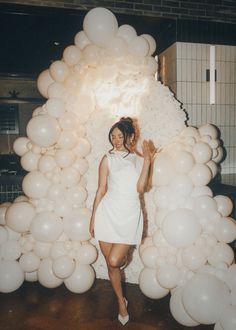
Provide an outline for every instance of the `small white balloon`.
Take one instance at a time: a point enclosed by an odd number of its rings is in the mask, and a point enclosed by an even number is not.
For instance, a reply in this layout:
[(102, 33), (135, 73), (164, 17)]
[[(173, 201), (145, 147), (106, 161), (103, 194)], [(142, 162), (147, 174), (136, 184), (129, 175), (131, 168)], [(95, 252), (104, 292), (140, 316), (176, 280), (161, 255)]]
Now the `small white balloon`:
[(126, 44), (130, 44), (131, 41), (137, 37), (137, 34), (135, 29), (131, 26), (127, 24), (124, 24), (119, 27), (117, 32), (117, 36), (122, 38), (128, 43)]
[(95, 278), (95, 274), (93, 268), (89, 265), (85, 265), (77, 263), (74, 271), (71, 276), (66, 279), (65, 279), (64, 283), (68, 290), (75, 293), (81, 293), (85, 292), (90, 289), (93, 284)]
[(91, 264), (95, 262), (97, 258), (97, 251), (96, 247), (89, 243), (90, 244), (85, 244), (79, 247), (77, 251), (76, 257), (79, 263), (82, 264)]
[(38, 279), (39, 283), (48, 288), (55, 288), (59, 286), (63, 283), (63, 280), (56, 277), (54, 273), (52, 268), (53, 262), (50, 258), (46, 258), (42, 260), (38, 270)]
[(5, 293), (9, 293), (14, 291), (18, 289), (22, 284), (24, 280), (24, 273), (19, 264), (17, 261), (3, 260), (1, 261), (0, 262), (0, 292)]
[(161, 286), (168, 289), (172, 289), (172, 288), (176, 287), (178, 278), (179, 271), (177, 267), (173, 265), (164, 265), (159, 268), (158, 268), (156, 273), (157, 279)]
[(57, 60), (50, 65), (50, 70), (49, 68), (50, 74), (55, 81), (59, 82), (63, 82), (68, 76), (70, 72), (70, 71), (66, 63), (62, 61), (58, 60)]
[(43, 71), (42, 71), (38, 77), (37, 80), (37, 87), (42, 96), (45, 96), (43, 97), (48, 98), (48, 89), (50, 85), (54, 82), (53, 78), (50, 73), (48, 69), (47, 69)]
[(50, 116), (55, 118), (59, 118), (64, 114), (65, 110), (65, 105), (63, 101), (59, 98), (50, 98), (46, 103), (45, 105), (47, 112)]
[(79, 48), (73, 45), (66, 47), (63, 53), (63, 58), (68, 65), (71, 66), (75, 65), (79, 62), (82, 57), (82, 53)]
[(140, 36), (137, 36), (130, 42), (129, 47), (129, 52), (134, 55), (137, 56), (141, 56), (145, 57), (149, 52), (149, 45), (148, 41), (144, 38)]
[(143, 294), (152, 299), (159, 299), (165, 297), (169, 292), (169, 290), (161, 286), (157, 280), (156, 275), (156, 269), (144, 268), (143, 268), (139, 276), (139, 284), (140, 288), (143, 293)]
[(59, 257), (54, 260), (53, 259), (52, 267), (54, 274), (59, 278), (64, 279), (70, 276), (73, 272), (75, 268), (75, 261), (70, 257), (65, 255)]
[(189, 174), (189, 175), (193, 182), (195, 186), (202, 186), (207, 185), (210, 181), (212, 177), (212, 175), (211, 171), (207, 165), (203, 164), (195, 164)]
[(226, 217), (230, 215), (232, 212), (233, 208), (233, 204), (230, 198), (226, 196), (220, 195), (218, 195), (214, 197), (215, 202), (216, 200), (218, 212), (220, 212), (222, 216)]
[(88, 45), (91, 43), (90, 41), (84, 32), (85, 31), (79, 31), (75, 36), (74, 41), (76, 46), (80, 48), (82, 50)]
[(151, 35), (147, 34), (142, 34), (141, 37), (145, 38), (148, 42), (149, 46), (149, 50), (148, 55), (153, 55), (154, 51), (155, 53), (156, 47), (156, 42), (155, 40)]
[(24, 272), (32, 272), (36, 271), (39, 267), (40, 263), (40, 259), (39, 256), (38, 256), (32, 252), (29, 252), (22, 255), (19, 260), (20, 265)]
[(19, 156), (22, 156), (29, 150), (27, 146), (30, 140), (26, 137), (20, 137), (16, 139), (13, 144), (13, 148), (14, 152)]
[(22, 187), (25, 194), (27, 196), (31, 198), (35, 198), (37, 199), (45, 197), (49, 188), (50, 184), (50, 183), (42, 173), (38, 171), (32, 171), (25, 176), (22, 183)]

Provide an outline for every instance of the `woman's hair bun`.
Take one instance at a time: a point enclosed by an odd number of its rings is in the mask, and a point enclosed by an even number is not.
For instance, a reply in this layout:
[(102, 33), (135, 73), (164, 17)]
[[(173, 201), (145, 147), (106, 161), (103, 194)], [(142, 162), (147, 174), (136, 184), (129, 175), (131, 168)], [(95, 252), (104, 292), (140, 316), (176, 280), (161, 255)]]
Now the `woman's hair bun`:
[(131, 123), (132, 125), (133, 123), (133, 119), (130, 117), (122, 117), (121, 116), (120, 121), (127, 121)]

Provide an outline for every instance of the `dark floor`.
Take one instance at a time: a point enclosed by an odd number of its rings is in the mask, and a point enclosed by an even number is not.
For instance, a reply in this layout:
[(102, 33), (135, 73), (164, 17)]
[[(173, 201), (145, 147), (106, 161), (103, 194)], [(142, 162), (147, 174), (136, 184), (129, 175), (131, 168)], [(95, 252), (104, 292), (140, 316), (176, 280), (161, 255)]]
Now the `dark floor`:
[(15, 292), (6, 294), (0, 294), (0, 330), (37, 330), (41, 329), (46, 330), (101, 330), (125, 329), (134, 330), (168, 330), (172, 329), (177, 330), (189, 329), (204, 330), (212, 330), (214, 326), (208, 326), (204, 325), (192, 328), (183, 326), (179, 324), (174, 320), (169, 311), (169, 296), (160, 300), (152, 300), (144, 296), (137, 285), (131, 284), (125, 284), (126, 292), (126, 296), (129, 302), (130, 322), (123, 327), (116, 319), (117, 310), (116, 301), (112, 292), (109, 281), (97, 279), (91, 290), (83, 294), (74, 294), (67, 290), (64, 286), (54, 289), (48, 289), (43, 287), (37, 283), (29, 283), (25, 282), (23, 286)]

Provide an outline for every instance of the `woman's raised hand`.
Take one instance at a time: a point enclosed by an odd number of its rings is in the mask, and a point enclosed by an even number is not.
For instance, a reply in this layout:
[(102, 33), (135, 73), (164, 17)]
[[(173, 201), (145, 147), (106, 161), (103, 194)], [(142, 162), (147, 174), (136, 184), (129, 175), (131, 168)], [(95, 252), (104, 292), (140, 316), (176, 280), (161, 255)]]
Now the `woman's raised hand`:
[(156, 148), (152, 140), (144, 140), (142, 146), (142, 150), (144, 159), (145, 159), (151, 162), (154, 160), (156, 153), (160, 152), (161, 150), (161, 148)]

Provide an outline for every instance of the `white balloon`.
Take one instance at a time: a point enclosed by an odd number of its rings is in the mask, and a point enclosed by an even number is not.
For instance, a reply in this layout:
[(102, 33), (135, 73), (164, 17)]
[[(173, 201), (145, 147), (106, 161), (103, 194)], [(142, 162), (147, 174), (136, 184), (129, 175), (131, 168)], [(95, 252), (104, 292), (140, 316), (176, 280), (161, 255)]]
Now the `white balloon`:
[(236, 238), (236, 224), (234, 219), (229, 217), (223, 217), (216, 225), (214, 229), (214, 234), (217, 239), (221, 242), (229, 243), (234, 241)]
[(82, 209), (78, 209), (72, 210), (72, 211), (69, 215), (64, 217), (64, 230), (67, 235), (71, 240), (80, 241), (85, 241), (90, 239), (89, 226), (89, 222), (91, 214), (89, 210), (85, 208), (80, 208)]
[(29, 200), (29, 198), (24, 195), (20, 195), (18, 196), (14, 199), (13, 203), (24, 202), (28, 202)]
[(149, 50), (148, 55), (153, 55), (154, 51), (155, 53), (156, 47), (156, 42), (155, 40), (151, 35), (147, 34), (142, 34), (141, 37), (145, 38), (147, 41), (149, 45)]
[(174, 162), (175, 170), (179, 173), (189, 173), (195, 163), (192, 154), (186, 151), (182, 150), (177, 153), (174, 158)]
[(8, 237), (8, 233), (6, 229), (4, 228), (6, 227), (0, 226), (0, 245), (7, 241)]
[(216, 176), (219, 171), (218, 165), (212, 160), (211, 160), (205, 164), (209, 167), (212, 173), (212, 178), (214, 178)]
[(155, 223), (157, 226), (157, 227), (161, 228), (162, 226), (163, 221), (166, 215), (168, 214), (169, 210), (165, 209), (157, 209), (156, 213), (155, 214)]
[(77, 116), (73, 113), (65, 112), (59, 119), (59, 123), (62, 129), (67, 130), (71, 130), (76, 129), (77, 131), (78, 122), (78, 120)]
[(49, 189), (47, 194), (48, 198), (52, 200), (56, 200), (61, 198), (65, 195), (66, 189), (63, 184), (57, 183), (55, 183), (51, 185)]
[(48, 147), (51, 146), (56, 143), (60, 135), (60, 128), (58, 123), (56, 119), (51, 117), (47, 115), (43, 115), (41, 116), (35, 117), (31, 119), (28, 123), (26, 128), (28, 137), (37, 145), (44, 147)]
[(78, 248), (76, 256), (77, 261), (78, 259), (79, 264), (91, 264), (95, 262), (97, 258), (97, 251), (96, 247), (89, 243), (90, 244), (85, 244)]
[(195, 138), (196, 142), (197, 141), (200, 139), (200, 135), (198, 129), (197, 129), (193, 127), (189, 126), (190, 127), (186, 127), (182, 130), (180, 135), (186, 138), (188, 137), (192, 137)]
[(74, 131), (68, 130), (64, 130), (62, 131), (57, 143), (59, 147), (63, 149), (67, 149), (69, 150), (75, 147), (77, 143), (77, 136)]
[(119, 27), (117, 32), (117, 36), (123, 38), (127, 43), (128, 45), (137, 35), (136, 31), (132, 26), (125, 24)]
[(30, 230), (32, 234), (33, 237), (37, 240), (44, 242), (52, 242), (56, 240), (61, 235), (63, 228), (62, 220), (59, 216), (52, 212), (46, 211), (45, 211), (36, 215), (33, 219), (31, 223)]
[(79, 137), (78, 142), (77, 146), (73, 149), (73, 151), (77, 157), (85, 157), (89, 154), (91, 150), (91, 146), (88, 140), (84, 138), (80, 138)]
[(38, 272), (36, 271), (32, 272), (25, 272), (24, 277), (25, 275), (25, 280), (29, 282), (34, 282), (38, 281)]
[(151, 75), (155, 75), (157, 73), (158, 69), (158, 63), (156, 59), (151, 56), (147, 56), (146, 59), (146, 65), (144, 69), (144, 74)]
[(47, 112), (50, 116), (55, 118), (59, 118), (64, 114), (65, 110), (65, 105), (63, 101), (59, 98), (50, 98), (45, 104)]
[(221, 324), (223, 329), (230, 330), (235, 330), (236, 328), (236, 306), (234, 306), (228, 305), (223, 311), (220, 318), (220, 324)]
[(199, 323), (192, 319), (186, 311), (183, 305), (182, 298), (182, 289), (177, 288), (179, 289), (175, 290), (174, 291), (171, 296), (169, 306), (170, 306), (170, 310), (172, 315), (176, 321), (185, 326), (193, 327), (199, 325)]
[(70, 71), (66, 63), (62, 61), (58, 60), (56, 61), (55, 61), (50, 65), (50, 69), (49, 69), (51, 77), (57, 82), (63, 82), (68, 76), (70, 72)]
[(233, 204), (230, 198), (226, 196), (220, 195), (218, 195), (214, 197), (214, 201), (215, 200), (217, 204), (217, 208), (218, 212), (220, 212), (222, 216), (226, 217), (230, 215), (232, 212), (233, 208)]
[(226, 278), (226, 282), (228, 286), (231, 289), (229, 290), (233, 290), (236, 289), (236, 264), (234, 264), (229, 267), (228, 272)]
[(14, 152), (19, 156), (22, 156), (29, 150), (27, 146), (30, 140), (26, 137), (20, 137), (16, 139), (13, 144), (13, 148)]
[(29, 230), (30, 226), (32, 220), (35, 215), (35, 208), (28, 202), (19, 202), (17, 203), (13, 203), (8, 209), (6, 213), (6, 222), (9, 227), (14, 230), (20, 233), (23, 233)]
[(197, 274), (192, 277), (188, 282), (183, 289), (183, 303), (186, 310), (189, 315), (195, 320), (200, 323), (207, 324), (212, 324), (218, 321), (220, 317), (221, 312), (229, 303), (230, 297), (229, 290), (225, 284), (214, 276), (209, 274)]
[(83, 32), (85, 31), (79, 31), (75, 36), (74, 41), (76, 46), (80, 48), (82, 51), (88, 44), (89, 46), (90, 42), (85, 33)]
[(231, 247), (227, 244), (218, 242), (215, 246), (213, 251), (208, 257), (208, 261), (211, 265), (215, 266), (219, 263), (221, 262), (225, 262), (227, 265), (231, 265), (234, 259), (234, 253)]
[(21, 237), (21, 233), (15, 231), (10, 228), (11, 227), (6, 226), (5, 228), (7, 229), (8, 235), (8, 240), (17, 240)]
[(53, 260), (65, 255), (67, 255), (67, 249), (65, 247), (64, 241), (55, 241), (52, 245), (50, 251), (50, 256)]
[(40, 263), (40, 259), (39, 256), (38, 256), (32, 252), (29, 252), (22, 255), (19, 260), (19, 263), (24, 272), (32, 272), (36, 271), (39, 267)]
[(156, 267), (156, 261), (158, 257), (158, 251), (156, 247), (154, 246), (148, 246), (143, 250), (141, 255), (141, 259), (145, 267), (151, 268), (155, 269)]
[(211, 212), (216, 211), (216, 203), (214, 199), (214, 198), (211, 197), (206, 195), (202, 195), (202, 196), (195, 197), (193, 203), (193, 210), (197, 216), (198, 215), (199, 217), (204, 216), (202, 217), (207, 216)]
[(192, 245), (193, 246), (189, 246), (182, 251), (182, 259), (184, 266), (185, 266), (192, 271), (197, 270), (201, 267), (206, 264), (207, 260), (206, 256), (203, 254), (201, 250), (198, 246)]
[(212, 197), (213, 197), (213, 193), (211, 189), (207, 186), (195, 186), (191, 194), (191, 197), (196, 197), (200, 196), (205, 195)]
[(61, 217), (65, 216), (69, 214), (71, 214), (70, 213), (72, 209), (72, 201), (66, 198), (62, 198), (60, 199), (56, 199), (53, 204), (53, 208), (55, 213)]
[(153, 200), (157, 208), (163, 208), (165, 209), (169, 207), (171, 192), (170, 188), (167, 186), (161, 186), (156, 189), (154, 194), (153, 196)]
[(156, 278), (156, 269), (143, 268), (139, 276), (139, 284), (140, 288), (143, 293), (143, 294), (152, 299), (159, 299), (164, 297), (169, 293), (168, 289), (162, 287), (159, 283)]
[(48, 89), (49, 87), (54, 81), (48, 69), (47, 69), (43, 71), (42, 71), (38, 77), (37, 80), (37, 87), (42, 96), (45, 96), (43, 97), (48, 98)]
[(218, 137), (218, 133), (217, 129), (214, 125), (210, 124), (206, 124), (198, 128), (198, 130), (201, 136), (202, 137), (206, 135), (210, 136), (213, 139), (217, 139)]
[(195, 215), (191, 210), (185, 209), (179, 209), (175, 210), (168, 213), (163, 222), (162, 228), (164, 236), (168, 243), (176, 247), (185, 247), (192, 244), (197, 238), (201, 232), (201, 227)]
[(107, 48), (108, 52), (109, 55), (113, 57), (121, 57), (127, 54), (128, 46), (128, 45), (125, 40), (119, 37), (114, 37), (109, 44)]
[(38, 270), (38, 281), (44, 286), (48, 288), (55, 288), (59, 286), (63, 283), (63, 280), (55, 276), (53, 271), (52, 268), (53, 261), (49, 258), (47, 258), (42, 260)]
[(93, 268), (91, 267), (92, 266), (79, 264), (77, 263), (74, 271), (71, 276), (66, 279), (65, 279), (64, 283), (68, 290), (75, 293), (81, 293), (85, 292), (90, 289), (93, 284), (95, 278), (95, 274)]
[(70, 257), (65, 255), (57, 258), (53, 261), (52, 268), (55, 275), (59, 278), (64, 279), (70, 276), (73, 272), (75, 268), (75, 261)]
[(19, 264), (17, 261), (2, 260), (1, 262), (0, 260), (0, 292), (7, 293), (12, 292), (18, 289), (22, 284), (24, 280), (24, 273)]
[(67, 168), (71, 166), (75, 159), (75, 156), (72, 151), (65, 149), (58, 149), (55, 154), (55, 160), (59, 167), (60, 166), (62, 168)]
[(220, 163), (222, 160), (224, 156), (224, 150), (221, 146), (216, 149), (217, 153), (215, 157), (214, 156), (213, 160), (215, 163)]
[(82, 57), (82, 53), (79, 48), (73, 45), (66, 47), (63, 53), (63, 58), (68, 65), (71, 66), (75, 65), (79, 62)]
[(179, 174), (173, 178), (169, 186), (172, 191), (176, 197), (187, 197), (191, 193), (193, 189), (193, 185), (192, 181), (187, 175), (183, 174)]
[(210, 181), (212, 176), (211, 171), (207, 165), (203, 164), (195, 164), (189, 174), (195, 186), (202, 186), (207, 185)]
[(161, 153), (157, 155), (157, 156), (154, 163), (153, 176), (153, 185), (160, 186), (166, 185), (171, 182), (175, 174), (174, 166), (173, 163), (172, 158), (168, 155), (164, 153)]
[(33, 248), (33, 252), (42, 259), (47, 258), (50, 254), (50, 250), (52, 245), (51, 243), (41, 242), (40, 241), (36, 241)]
[(48, 97), (51, 99), (60, 99), (64, 100), (66, 96), (66, 90), (62, 83), (57, 82), (53, 82), (48, 88)]
[(206, 163), (211, 160), (212, 155), (212, 151), (208, 144), (203, 142), (198, 142), (200, 143), (196, 143), (193, 147), (193, 149), (192, 153), (194, 157), (196, 162), (201, 164)]
[(104, 46), (108, 44), (112, 39), (115, 35), (118, 29), (118, 23), (115, 16), (112, 12), (105, 8), (98, 7), (94, 8), (87, 13), (84, 19), (83, 26), (84, 31), (89, 39), (95, 44), (100, 46)]
[(40, 159), (39, 158), (38, 167), (39, 171), (43, 173), (51, 172), (57, 165), (55, 161), (55, 159), (52, 155), (48, 155), (44, 154), (46, 155), (42, 155)]
[(1, 257), (6, 260), (16, 260), (20, 257), (21, 253), (21, 248), (19, 242), (15, 240), (10, 240), (3, 242), (1, 245)]
[(137, 36), (130, 42), (129, 47), (129, 52), (134, 55), (137, 56), (141, 56), (145, 57), (149, 52), (149, 45), (148, 41), (144, 38), (140, 36)]
[(77, 185), (75, 186), (67, 189), (66, 196), (67, 198), (75, 208), (75, 206), (78, 207), (80, 206), (86, 201), (87, 197), (87, 192), (85, 188), (79, 185)]
[(177, 267), (173, 265), (164, 265), (157, 269), (156, 276), (158, 281), (162, 287), (169, 289), (176, 287), (177, 283), (178, 275), (179, 271)]
[(88, 161), (84, 158), (80, 158), (78, 157), (75, 161), (72, 166), (74, 168), (82, 175), (84, 175), (87, 171), (89, 167)]
[(80, 179), (80, 175), (78, 171), (71, 167), (67, 168), (64, 168), (62, 169), (60, 178), (61, 182), (64, 186), (69, 188), (77, 185)]
[(25, 176), (22, 183), (22, 187), (25, 194), (27, 196), (31, 198), (37, 198), (37, 199), (45, 197), (47, 193), (50, 183), (42, 173), (38, 171), (32, 171)]

